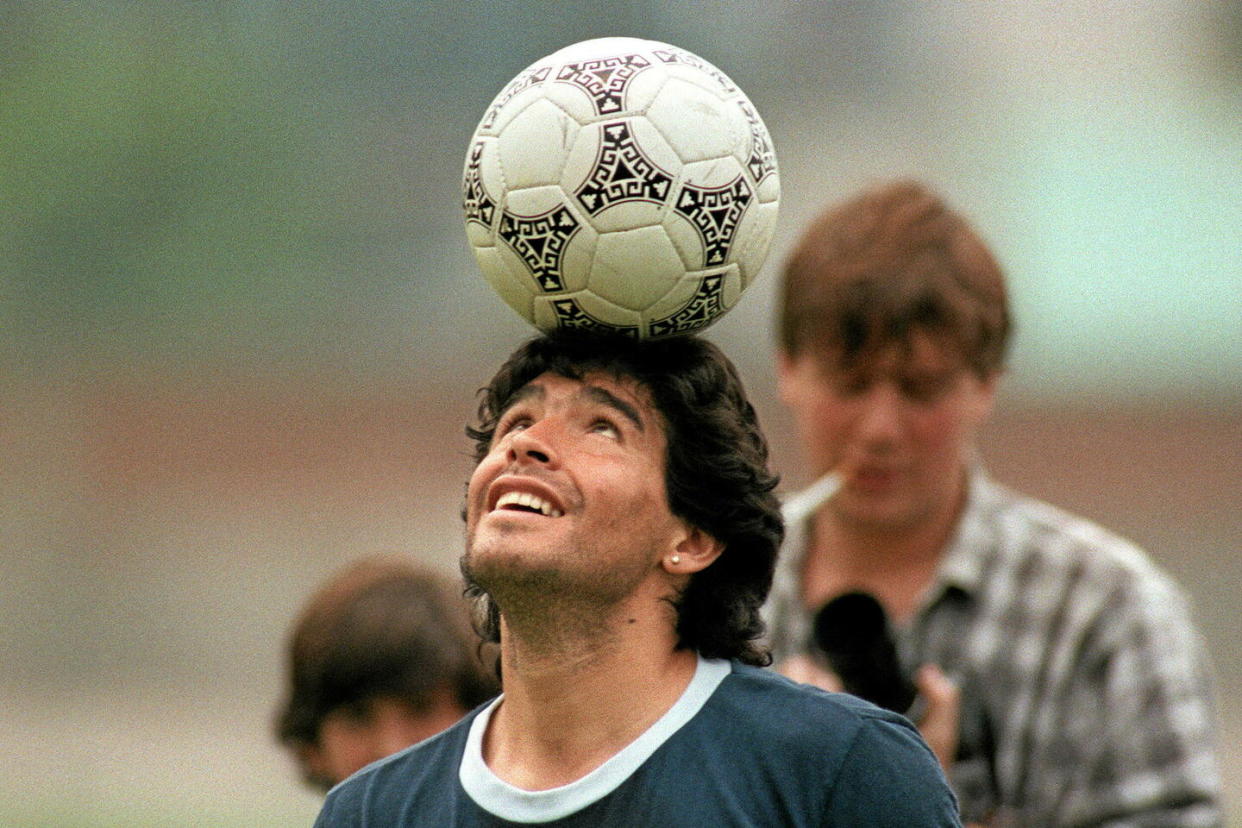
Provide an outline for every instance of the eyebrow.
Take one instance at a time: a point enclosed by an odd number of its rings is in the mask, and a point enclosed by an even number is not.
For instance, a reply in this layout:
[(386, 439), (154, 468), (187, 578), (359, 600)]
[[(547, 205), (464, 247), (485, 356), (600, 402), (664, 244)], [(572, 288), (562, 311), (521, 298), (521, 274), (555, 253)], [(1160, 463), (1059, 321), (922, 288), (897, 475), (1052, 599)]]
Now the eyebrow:
[(592, 402), (603, 405), (615, 410), (633, 423), (639, 432), (645, 432), (645, 425), (637, 409), (627, 401), (615, 395), (606, 389), (593, 385), (586, 385), (579, 391), (578, 395)]
[(546, 398), (546, 389), (542, 386), (531, 383), (527, 383), (513, 393), (508, 399), (500, 410), (502, 413), (516, 404), (533, 398), (542, 399)]

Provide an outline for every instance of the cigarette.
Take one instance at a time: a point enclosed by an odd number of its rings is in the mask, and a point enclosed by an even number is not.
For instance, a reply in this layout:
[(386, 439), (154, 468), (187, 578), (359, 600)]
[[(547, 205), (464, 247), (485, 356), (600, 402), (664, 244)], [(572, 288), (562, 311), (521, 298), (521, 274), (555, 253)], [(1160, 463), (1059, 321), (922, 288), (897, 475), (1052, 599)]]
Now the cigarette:
[(782, 516), (787, 525), (803, 521), (822, 505), (835, 495), (842, 485), (842, 477), (838, 471), (834, 470), (825, 474), (808, 487), (785, 500), (781, 506)]

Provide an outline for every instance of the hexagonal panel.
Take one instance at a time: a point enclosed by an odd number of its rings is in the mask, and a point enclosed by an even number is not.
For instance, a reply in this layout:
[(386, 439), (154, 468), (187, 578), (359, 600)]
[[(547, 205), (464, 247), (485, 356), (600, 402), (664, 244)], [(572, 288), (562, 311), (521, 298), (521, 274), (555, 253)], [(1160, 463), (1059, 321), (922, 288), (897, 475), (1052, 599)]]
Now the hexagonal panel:
[(661, 89), (648, 109), (647, 117), (685, 163), (734, 155), (747, 136), (736, 128), (736, 113), (729, 110), (735, 105), (697, 85), (678, 78), (671, 78)]
[(547, 185), (558, 184), (567, 159), (579, 130), (579, 124), (561, 109), (544, 99), (534, 101), (508, 123), (499, 133), (496, 140), (506, 188), (511, 190)]

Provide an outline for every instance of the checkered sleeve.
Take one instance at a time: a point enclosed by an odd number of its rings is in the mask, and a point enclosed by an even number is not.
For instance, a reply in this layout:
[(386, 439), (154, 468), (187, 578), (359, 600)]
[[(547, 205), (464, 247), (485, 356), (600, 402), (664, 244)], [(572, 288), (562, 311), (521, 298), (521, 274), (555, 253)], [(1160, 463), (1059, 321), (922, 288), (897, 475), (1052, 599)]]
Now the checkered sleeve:
[(1045, 718), (1032, 735), (1031, 761), (1040, 771), (1030, 777), (1028, 813), (1045, 813), (1056, 825), (1132, 827), (1216, 826), (1223, 823), (1217, 802), (1219, 784), (1206, 652), (1190, 621), (1187, 605), (1180, 593), (1164, 578), (1127, 579), (1102, 594), (1097, 616), (1085, 624), (1071, 667), (1062, 673), (1063, 687), (1047, 695), (1048, 710), (1058, 712)]

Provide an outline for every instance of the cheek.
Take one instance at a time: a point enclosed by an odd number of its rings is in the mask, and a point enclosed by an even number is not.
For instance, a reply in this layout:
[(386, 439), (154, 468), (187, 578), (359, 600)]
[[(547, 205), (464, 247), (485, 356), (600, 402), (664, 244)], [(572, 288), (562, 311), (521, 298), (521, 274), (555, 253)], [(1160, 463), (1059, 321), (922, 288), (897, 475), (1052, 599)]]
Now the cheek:
[(973, 432), (972, 425), (964, 412), (957, 405), (930, 411), (914, 418), (913, 425), (917, 444), (923, 447), (926, 453), (942, 457), (947, 464), (956, 463), (963, 447), (969, 440)]
[(335, 779), (344, 779), (363, 766), (379, 757), (371, 739), (364, 729), (351, 725), (333, 726), (330, 721), (325, 721), (321, 734), (321, 746), (324, 766)]
[(467, 523), (471, 522), (476, 518), (486, 496), (487, 487), (497, 474), (502, 463), (500, 456), (496, 451), (485, 457), (475, 468), (468, 482), (466, 499)]
[(815, 387), (804, 385), (796, 396), (789, 400), (789, 407), (797, 426), (806, 437), (824, 439), (839, 433), (848, 417), (848, 406), (841, 400)]

